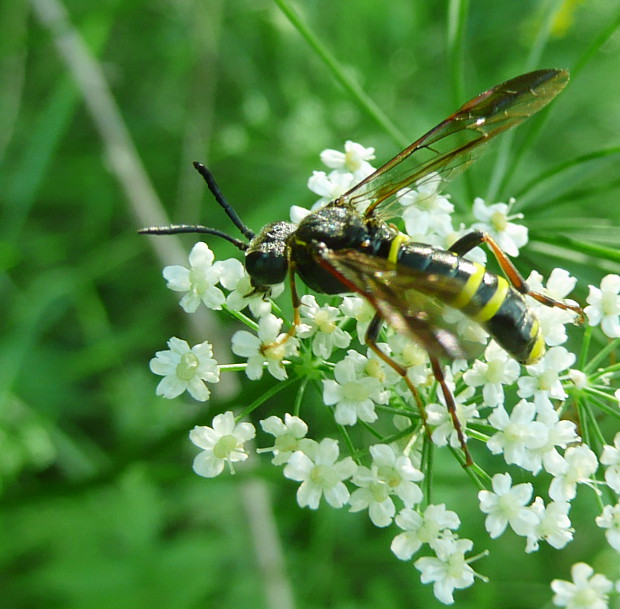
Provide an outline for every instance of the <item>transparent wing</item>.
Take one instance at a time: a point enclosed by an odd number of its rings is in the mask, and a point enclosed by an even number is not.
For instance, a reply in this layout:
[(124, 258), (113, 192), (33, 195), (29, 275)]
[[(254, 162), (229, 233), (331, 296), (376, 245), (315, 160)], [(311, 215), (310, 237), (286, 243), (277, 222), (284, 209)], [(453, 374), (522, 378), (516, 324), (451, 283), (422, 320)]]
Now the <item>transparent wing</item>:
[(421, 272), (389, 262), (384, 258), (364, 254), (356, 250), (332, 250), (321, 246), (315, 255), (317, 262), (351, 289), (366, 298), (386, 322), (397, 332), (408, 336), (419, 343), (433, 356), (452, 359), (467, 358), (475, 354), (473, 349), (463, 345), (453, 328), (446, 323), (446, 306), (421, 291), (435, 292), (439, 290), (448, 296), (457, 296), (461, 287), (446, 277)]
[(387, 217), (398, 214), (395, 204), (407, 189), (421, 185), (427, 179), (437, 179), (437, 173), (443, 182), (451, 179), (470, 165), (482, 152), (489, 141), (499, 134), (521, 123), (552, 101), (565, 86), (569, 78), (568, 71), (551, 69), (531, 72), (509, 80), (483, 93), (466, 103), (457, 111), (343, 195), (338, 201), (352, 203), (358, 210), (364, 210), (367, 217), (377, 214)]

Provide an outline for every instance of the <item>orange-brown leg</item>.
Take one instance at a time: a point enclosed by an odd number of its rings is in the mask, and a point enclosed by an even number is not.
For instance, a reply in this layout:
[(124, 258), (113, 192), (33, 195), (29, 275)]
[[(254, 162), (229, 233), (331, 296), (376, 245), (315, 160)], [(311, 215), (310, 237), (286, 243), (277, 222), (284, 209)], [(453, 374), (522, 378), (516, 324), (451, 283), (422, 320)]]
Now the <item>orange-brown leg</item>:
[(466, 444), (466, 438), (462, 427), (457, 415), (457, 409), (455, 400), (452, 392), (446, 383), (442, 368), (438, 360), (434, 357), (429, 355), (430, 360), (434, 376), (441, 388), (446, 404), (447, 409), (451, 417), (453, 425), (466, 459), (466, 466), (470, 466), (473, 462)]
[[(420, 395), (417, 389), (410, 379), (407, 374), (407, 369), (399, 364), (381, 350), (377, 344), (378, 333), (383, 320), (377, 312), (371, 321), (366, 333), (365, 342), (375, 354), (401, 376), (412, 394), (415, 400), (425, 427), (429, 436), (431, 432), (427, 425), (425, 408)], [(464, 452), (467, 466), (471, 465), (473, 462), (466, 444), (466, 439), (456, 413), (456, 404), (450, 388), (448, 387), (440, 365), (437, 359), (430, 356), (431, 365), (435, 378), (439, 384), (445, 399), (447, 408), (450, 414), (462, 448)]]
[(578, 316), (579, 323), (583, 323), (585, 318), (584, 313), (581, 307), (560, 301), (540, 293), (531, 290), (525, 280), (508, 257), (493, 238), (486, 232), (475, 230), (458, 239), (448, 250), (462, 256), (474, 248), (484, 243), (488, 245), (506, 276), (516, 290), (531, 297), (545, 305), (575, 312)]

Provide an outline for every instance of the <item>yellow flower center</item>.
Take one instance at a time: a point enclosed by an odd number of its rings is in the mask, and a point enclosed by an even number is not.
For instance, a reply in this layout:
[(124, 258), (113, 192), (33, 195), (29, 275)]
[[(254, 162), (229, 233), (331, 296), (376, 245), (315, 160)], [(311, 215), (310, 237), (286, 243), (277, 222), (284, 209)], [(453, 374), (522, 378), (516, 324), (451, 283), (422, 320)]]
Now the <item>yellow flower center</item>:
[(386, 483), (390, 488), (394, 488), (398, 486), (401, 482), (401, 477), (393, 467), (388, 465), (383, 465), (378, 468), (378, 477)]
[(497, 211), (492, 214), (490, 221), (493, 227), (499, 232), (505, 231), (508, 224), (508, 221), (506, 215), (499, 211)]
[(329, 312), (324, 310), (317, 311), (315, 318), (315, 322), (320, 331), (326, 334), (331, 334), (335, 330), (337, 326), (331, 318)]
[(230, 434), (222, 436), (214, 446), (213, 453), (215, 457), (221, 459), (225, 459), (229, 457), (232, 452), (237, 446), (238, 442), (236, 437)]
[(181, 359), (176, 368), (176, 374), (179, 379), (187, 381), (191, 380), (194, 377), (199, 365), (199, 358), (193, 353), (189, 352), (182, 355)]
[(358, 402), (365, 401), (368, 397), (368, 393), (366, 388), (360, 383), (356, 381), (349, 381), (344, 383), (342, 387), (342, 394), (345, 399)]

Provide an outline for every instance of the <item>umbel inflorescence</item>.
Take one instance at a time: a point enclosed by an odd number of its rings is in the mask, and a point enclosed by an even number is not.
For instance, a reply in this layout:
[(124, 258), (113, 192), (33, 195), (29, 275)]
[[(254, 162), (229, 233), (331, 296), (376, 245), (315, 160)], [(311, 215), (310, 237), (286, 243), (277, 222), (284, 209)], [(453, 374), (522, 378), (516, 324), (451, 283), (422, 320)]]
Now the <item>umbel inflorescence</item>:
[[(267, 453), (286, 478), (299, 482), (297, 503), (314, 510), (323, 504), (353, 512), (366, 511), (374, 526), (395, 528), (391, 549), (398, 559), (412, 561), (424, 583), (433, 583), (435, 596), (444, 603), (452, 604), (454, 590), (471, 586), (477, 574), (470, 563), (485, 550), (483, 543), (459, 537), (460, 518), (453, 506), (430, 502), (424, 493), (432, 474), (429, 457), (431, 449), (451, 451), (462, 465), (461, 442), (424, 348), (385, 323), (381, 329), (379, 347), (406, 372), (408, 380), (416, 389), (423, 404), (422, 412), (403, 378), (365, 345), (364, 338), (376, 310), (366, 300), (357, 295), (301, 296), (300, 324), (290, 333), (292, 322), (283, 318), (273, 301), (283, 290), (283, 285), (257, 292), (239, 259), (216, 261), (209, 247), (201, 241), (191, 249), (188, 267), (167, 266), (163, 273), (169, 288), (183, 294), (180, 304), (190, 314), (201, 306), (226, 311), (248, 326), (232, 335), (232, 350), (241, 363), (220, 365), (209, 341), (192, 346), (178, 338), (170, 338), (167, 348), (150, 361), (151, 370), (162, 377), (156, 394), (172, 399), (187, 391), (195, 400), (206, 401), (222, 373), (242, 371), (249, 381), (270, 375), (279, 381), (297, 382), (299, 396), (291, 406), (268, 412), (259, 397), (252, 404), (252, 419), (262, 417), (258, 436), (247, 407), (241, 416), (230, 411), (216, 415), (209, 426), (196, 426), (190, 433), (190, 439), (201, 451), (194, 460), (194, 471), (205, 478), (235, 471), (235, 464), (250, 458), (249, 440), (256, 439), (258, 453)], [(589, 324), (576, 332), (589, 338), (597, 331), (609, 339), (605, 348), (590, 359), (584, 347), (579, 355), (565, 348), (575, 312), (527, 300), (539, 321), (547, 352), (534, 364), (521, 366), (475, 323), (454, 309), (448, 321), (469, 344), (478, 345), (479, 357), (473, 360), (454, 359), (442, 363), (443, 374), (455, 400), (457, 419), (474, 461), (468, 472), (475, 481), (468, 501), (477, 501), (489, 536), (495, 539), (510, 529), (523, 538), (525, 552), (536, 552), (542, 542), (560, 550), (574, 538), (569, 509), (579, 489), (592, 494), (592, 503), (598, 511), (593, 524), (603, 530), (619, 559), (607, 578), (583, 562), (573, 565), (571, 581), (553, 580), (553, 601), (558, 606), (603, 608), (620, 581), (620, 432), (607, 439), (604, 434), (618, 425), (620, 392), (617, 388), (620, 367), (611, 356), (620, 343), (620, 275), (605, 276), (598, 287), (590, 286), (585, 311)], [(473, 229), (486, 231), (509, 256), (516, 257), (529, 239), (523, 215), (511, 212), (516, 201), (489, 204), (476, 197), (471, 211), (474, 221), (467, 226), (454, 222), (454, 204), (440, 192), (441, 177), (433, 174), (398, 197), (404, 232), (418, 242), (446, 248)], [(307, 184), (320, 197), (313, 210), (333, 200), (373, 172), (374, 150), (349, 141), (342, 152), (327, 149), (320, 156), (328, 171), (315, 171)], [(526, 280), (531, 289), (561, 301), (568, 299), (577, 282), (566, 269), (556, 268), (546, 281), (534, 270)], [(474, 462), (485, 450), (495, 457), (497, 473), (492, 478)], [(310, 383), (320, 390), (324, 406), (304, 405), (303, 395)], [(326, 418), (333, 422), (333, 437), (316, 437), (312, 422)], [(515, 477), (545, 480), (546, 492), (535, 496), (532, 481), (513, 483)], [(361, 425), (371, 432), (363, 436), (377, 438), (372, 444), (360, 444), (355, 429)], [(479, 246), (465, 256), (484, 265), (487, 255)], [(293, 206), (290, 221), (298, 224), (310, 211)]]

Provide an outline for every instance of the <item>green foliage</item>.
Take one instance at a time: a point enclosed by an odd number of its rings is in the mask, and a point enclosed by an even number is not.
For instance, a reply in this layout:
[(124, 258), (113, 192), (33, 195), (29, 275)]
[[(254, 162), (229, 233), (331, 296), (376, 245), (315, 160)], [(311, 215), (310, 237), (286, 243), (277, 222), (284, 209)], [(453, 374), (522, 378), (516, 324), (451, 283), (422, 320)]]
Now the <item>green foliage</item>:
[[(186, 329), (173, 295), (164, 289), (151, 241), (134, 233), (139, 226), (157, 223), (132, 165), (117, 143), (125, 141), (107, 114), (106, 92), (91, 88), (89, 104), (69, 65), (83, 57), (74, 49), (60, 55), (44, 0), (27, 3), (9, 2), (0, 7), (0, 105), (1, 263), (0, 346), (0, 576), (3, 606), (17, 608), (267, 607), (269, 572), (258, 560), (250, 521), (258, 509), (247, 492), (254, 480), (266, 481), (260, 466), (209, 482), (193, 474), (187, 431), (227, 408), (240, 409), (254, 399), (233, 383), (207, 406), (154, 398), (157, 379), (148, 372), (148, 360), (173, 335), (214, 342), (217, 359), (226, 362), (225, 345), (235, 326), (200, 317)], [(229, 231), (229, 221), (213, 203), (190, 164), (195, 159), (207, 162), (244, 221), (256, 230), (268, 221), (286, 217), (290, 204), (309, 205), (314, 201), (304, 186), (321, 150), (352, 139), (377, 148), (379, 160), (387, 159), (475, 94), (514, 75), (539, 67), (574, 67), (572, 83), (543, 118), (531, 121), (503, 146), (497, 146), (454, 187), (455, 202), (469, 205), (468, 194), (485, 195), (489, 187), (499, 201), (515, 194), (527, 215), (532, 240), (518, 265), (545, 273), (563, 261), (580, 280), (577, 297), (585, 302), (586, 284), (618, 270), (618, 146), (620, 13), (614, 0), (576, 2), (331, 2), (319, 0), (291, 5), (283, 0), (82, 2), (67, 0), (68, 18), (104, 75), (122, 122), (171, 221), (201, 222)], [(389, 554), (389, 534), (371, 527), (363, 513), (355, 516), (329, 510), (308, 513), (296, 508), (293, 484), (273, 478), (268, 486), (298, 608), (437, 606), (430, 588), (419, 585), (415, 571)], [(505, 537), (492, 548), (494, 559), (475, 566), (493, 579), (459, 595), (460, 607), (497, 607), (508, 596), (514, 608), (543, 605), (549, 598), (548, 580), (567, 575), (575, 556), (602, 560), (600, 539), (579, 539), (563, 553), (541, 552), (522, 569), (511, 557), (523, 555), (522, 540)], [(458, 503), (462, 493), (474, 494), (462, 476), (434, 487), (434, 500)], [(218, 259), (233, 254), (228, 243), (212, 241)], [(293, 10), (310, 35), (299, 31), (281, 9)], [(159, 245), (159, 255), (171, 261), (175, 245)], [(511, 573), (492, 572), (502, 564), (512, 564)], [(591, 517), (591, 503), (574, 508)], [(278, 395), (279, 415), (289, 393)], [(481, 513), (470, 518), (484, 526)]]

